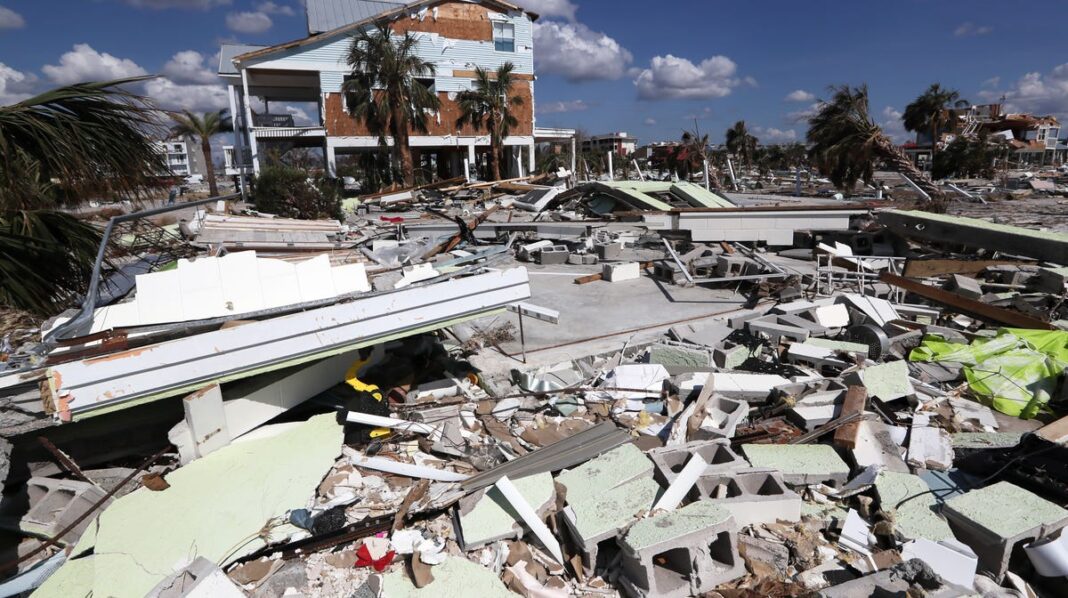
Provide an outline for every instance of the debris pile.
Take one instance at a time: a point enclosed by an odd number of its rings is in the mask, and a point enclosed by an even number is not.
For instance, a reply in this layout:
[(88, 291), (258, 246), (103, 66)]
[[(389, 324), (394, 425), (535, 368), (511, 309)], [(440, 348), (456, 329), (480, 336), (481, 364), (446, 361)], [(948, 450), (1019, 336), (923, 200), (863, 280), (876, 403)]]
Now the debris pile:
[[(0, 521), (11, 537), (2, 595), (97, 596), (663, 596), (1064, 595), (1068, 568), (1068, 447), (1068, 381), (1068, 237), (973, 219), (794, 197), (780, 201), (727, 197), (689, 183), (633, 182), (567, 185), (562, 176), (472, 185), (456, 180), (351, 200), (346, 222), (310, 222), (200, 209), (181, 223), (181, 258), (157, 265), (151, 245), (97, 268), (105, 292), (29, 331), (23, 320), (4, 337), (0, 367), (4, 492)], [(127, 264), (152, 264), (129, 276)]]

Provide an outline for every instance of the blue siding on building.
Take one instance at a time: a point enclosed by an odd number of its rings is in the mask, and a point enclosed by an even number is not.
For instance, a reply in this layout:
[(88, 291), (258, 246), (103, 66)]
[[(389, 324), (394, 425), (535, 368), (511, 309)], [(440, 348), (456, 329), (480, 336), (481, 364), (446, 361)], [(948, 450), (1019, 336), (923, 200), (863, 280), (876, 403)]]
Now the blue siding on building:
[[(477, 66), (486, 69), (494, 69), (509, 61), (515, 65), (517, 74), (530, 74), (534, 73), (533, 56), (532, 24), (527, 14), (507, 15), (499, 14), (494, 17), (513, 23), (515, 30), (516, 52), (496, 52), (493, 42), (447, 39), (437, 34), (421, 32), (414, 33), (418, 38), (417, 51), (419, 55), (437, 66), (436, 88), (440, 91), (458, 91), (470, 88), (470, 80), (451, 77), (453, 70), (473, 70)], [(344, 76), (349, 72), (345, 60), (351, 42), (349, 36), (343, 35), (306, 46), (289, 49), (253, 61), (247, 66), (254, 66), (256, 62), (271, 62), (274, 67), (285, 69), (288, 62), (293, 65), (312, 64), (320, 65), (321, 92), (334, 93), (339, 91)]]

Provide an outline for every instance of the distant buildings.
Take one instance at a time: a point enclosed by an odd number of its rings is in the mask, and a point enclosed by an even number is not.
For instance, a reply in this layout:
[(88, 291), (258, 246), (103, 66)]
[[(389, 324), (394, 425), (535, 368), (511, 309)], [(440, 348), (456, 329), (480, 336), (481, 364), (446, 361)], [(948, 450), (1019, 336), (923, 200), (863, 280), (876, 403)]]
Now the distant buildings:
[(620, 156), (626, 156), (634, 152), (637, 147), (637, 139), (625, 132), (616, 132), (605, 134), (592, 136), (582, 141), (581, 151), (586, 152), (590, 152), (602, 154), (610, 151)]
[[(459, 92), (473, 88), (476, 67), (492, 71), (508, 61), (515, 65), (512, 95), (524, 101), (513, 109), (518, 122), (503, 143), (510, 157), (501, 165), (504, 176), (534, 169), (534, 144), (544, 141), (568, 141), (575, 131), (535, 127), (533, 22), (538, 16), (502, 0), (427, 0), (402, 2), (373, 0), (305, 0), (309, 36), (268, 47), (224, 45), (220, 53), (219, 73), (228, 87), (235, 128), (234, 145), (224, 150), (228, 174), (236, 174), (242, 168), (259, 173), (268, 148), (321, 148), (328, 171), (335, 174), (338, 155), (355, 155), (383, 151), (377, 134), (372, 133), (363, 121), (348, 113), (341, 89), (344, 81), (353, 75), (346, 59), (353, 34), (381, 20), (390, 22), (396, 34), (413, 33), (417, 40), (417, 55), (435, 65), (435, 73), (416, 80), (438, 96), (441, 108), (429, 118), (427, 132), (411, 130), (409, 142), (417, 171), (449, 177), (465, 174), (465, 161), (472, 167), (485, 160), (491, 144), (487, 130), (455, 126), (461, 113), (456, 100)], [(292, 116), (275, 107), (285, 103), (299, 103), (317, 107), (308, 111), (311, 122), (294, 123)]]
[[(1029, 114), (1004, 113), (1002, 104), (985, 104), (947, 110), (950, 116), (949, 127), (940, 133), (939, 147), (943, 147), (960, 135), (976, 135), (984, 131), (991, 139), (1000, 138), (1006, 142), (1015, 160), (1020, 163), (1042, 165), (1065, 160), (1068, 148), (1060, 137), (1061, 127), (1058, 119), (1052, 116), (1037, 116)], [(915, 141), (904, 145), (903, 149), (919, 165), (929, 168), (931, 157), (931, 137), (929, 132), (918, 132)]]
[(163, 176), (174, 176), (183, 177), (198, 175), (206, 177), (208, 172), (199, 143), (188, 137), (163, 140), (155, 142), (155, 150), (162, 155), (167, 167), (167, 171)]

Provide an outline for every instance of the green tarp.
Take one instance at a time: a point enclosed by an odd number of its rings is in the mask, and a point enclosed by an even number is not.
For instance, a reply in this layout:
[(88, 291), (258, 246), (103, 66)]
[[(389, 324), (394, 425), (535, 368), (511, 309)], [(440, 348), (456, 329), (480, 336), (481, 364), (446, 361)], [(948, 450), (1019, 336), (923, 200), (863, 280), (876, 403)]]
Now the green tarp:
[(1008, 328), (999, 330), (995, 337), (975, 340), (969, 345), (948, 342), (938, 335), (927, 335), (919, 346), (909, 354), (910, 361), (957, 362), (964, 366), (963, 371), (971, 390), (984, 402), (1002, 413), (1027, 419), (1034, 417), (1050, 399), (1055, 392), (1060, 378), (1068, 367), (1068, 332)]

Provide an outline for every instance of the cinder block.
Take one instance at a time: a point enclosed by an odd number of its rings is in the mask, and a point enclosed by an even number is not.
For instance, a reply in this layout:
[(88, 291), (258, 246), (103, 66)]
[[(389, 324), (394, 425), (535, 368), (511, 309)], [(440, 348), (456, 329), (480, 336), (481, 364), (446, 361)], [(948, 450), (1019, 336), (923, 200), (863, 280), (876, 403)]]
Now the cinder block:
[(605, 260), (616, 259), (621, 254), (622, 248), (622, 244), (618, 242), (613, 242), (611, 243), (598, 243), (594, 246), (597, 257), (601, 260)]
[(801, 516), (801, 497), (787, 487), (779, 472), (771, 470), (759, 470), (751, 469), (700, 477), (687, 496), (690, 501), (709, 501), (725, 508), (732, 513), (739, 528), (759, 523), (773, 523), (777, 521), (799, 521)]
[(542, 240), (536, 242), (521, 246), (518, 251), (518, 257), (525, 261), (533, 261), (538, 252), (545, 248), (553, 247), (552, 241), (546, 240)]
[[(96, 485), (76, 480), (69, 480), (40, 477), (33, 477), (26, 484), (30, 508), (17, 525), (22, 531), (34, 535), (52, 537), (72, 523), (105, 495), (105, 491)], [(86, 518), (64, 536), (64, 541), (73, 544), (96, 518), (91, 516)], [(113, 500), (109, 499), (96, 513), (102, 512)]]
[(595, 265), (598, 261), (597, 256), (593, 254), (576, 254), (578, 253), (568, 255), (567, 263), (573, 265)]
[(699, 501), (676, 510), (641, 520), (630, 528), (620, 544), (622, 560), (620, 586), (627, 595), (636, 598), (656, 597), (671, 598), (700, 595), (724, 583), (742, 576), (745, 572), (744, 564), (737, 550), (737, 525), (728, 511), (720, 506), (707, 501)]
[(1015, 546), (1021, 542), (1044, 538), (1068, 525), (1068, 511), (1055, 504), (1011, 483), (1003, 481), (950, 499), (944, 505), (943, 511), (957, 539), (970, 547), (979, 556), (979, 569), (993, 575), (995, 581), (1000, 582), (1008, 568), (1010, 557)]
[(775, 315), (768, 318), (761, 318), (748, 321), (746, 325), (751, 334), (764, 334), (771, 340), (773, 344), (779, 344), (783, 338), (798, 342), (804, 342), (809, 338), (810, 332), (805, 329), (778, 323), (775, 319)]
[(730, 399), (719, 395), (712, 395), (704, 407), (705, 416), (692, 436), (695, 440), (713, 440), (733, 437), (737, 426), (748, 414), (748, 404), (743, 401)]
[(801, 485), (824, 483), (834, 486), (846, 483), (851, 469), (831, 446), (822, 444), (775, 445), (767, 444), (747, 444), (742, 447), (743, 452), (754, 468), (777, 470), (782, 473), (783, 480), (788, 484)]
[(809, 331), (810, 336), (827, 336), (830, 330), (811, 319), (804, 317), (804, 314), (790, 314), (778, 316), (778, 322), (782, 324), (799, 328), (804, 329)]
[(610, 264), (604, 264), (602, 271), (602, 278), (609, 282), (618, 282), (637, 279), (640, 277), (640, 266), (638, 262), (626, 262), (628, 263)]
[(557, 265), (566, 263), (570, 254), (566, 245), (555, 245), (554, 246), (542, 248), (537, 254), (537, 262), (541, 265)]
[(703, 475), (708, 475), (740, 469), (749, 468), (749, 463), (730, 448), (729, 443), (724, 440), (703, 440), (649, 450), (647, 454), (655, 466), (655, 477), (661, 484), (670, 485), (675, 480), (692, 455), (699, 455), (708, 465)]
[(717, 257), (717, 263), (716, 272), (718, 277), (736, 277), (751, 274), (759, 270), (760, 266), (753, 260), (744, 256), (738, 255), (721, 255)]
[(683, 284), (687, 282), (686, 277), (682, 269), (674, 261), (662, 261), (654, 264), (653, 273), (654, 278), (675, 284)]
[(984, 294), (980, 285), (976, 279), (958, 274), (954, 274), (945, 282), (944, 289), (965, 297), (971, 299), (978, 300)]
[(734, 314), (728, 317), (728, 326), (733, 329), (738, 330), (743, 329), (748, 321), (762, 317), (765, 312), (754, 310), (746, 310)]

